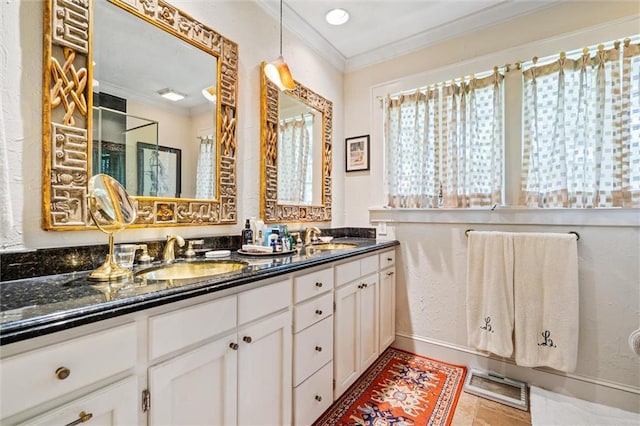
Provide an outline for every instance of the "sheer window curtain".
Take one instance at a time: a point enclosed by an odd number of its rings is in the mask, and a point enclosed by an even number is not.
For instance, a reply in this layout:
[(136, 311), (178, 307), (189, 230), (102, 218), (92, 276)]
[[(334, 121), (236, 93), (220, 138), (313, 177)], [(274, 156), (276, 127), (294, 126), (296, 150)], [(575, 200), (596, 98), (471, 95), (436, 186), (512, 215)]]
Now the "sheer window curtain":
[(442, 182), (444, 207), (484, 207), (502, 203), (504, 127), (503, 119), (504, 99), (504, 75), (496, 70), (489, 76), (478, 79), (474, 78), (444, 87), (443, 112), (443, 133), (447, 136), (443, 139), (442, 160)]
[(298, 204), (310, 204), (312, 195), (308, 189), (307, 181), (309, 177), (309, 163), (312, 141), (308, 128), (307, 120), (313, 120), (313, 115), (308, 117), (301, 116), (292, 120), (280, 121), (278, 143), (278, 200), (283, 203)]
[(196, 179), (196, 193), (195, 198), (200, 199), (214, 199), (215, 197), (216, 182), (215, 163), (216, 159), (215, 144), (212, 136), (208, 136), (204, 137), (199, 137), (200, 141), (200, 148), (197, 162)]
[(439, 184), (438, 180), (439, 170), (438, 140), (439, 132), (439, 89), (427, 89), (424, 93), (419, 91), (412, 94), (402, 95), (395, 100), (388, 96), (383, 100), (384, 116), (384, 123), (386, 182), (387, 206), (392, 207), (403, 208), (433, 208), (438, 207)]
[(385, 187), (388, 207), (405, 208), (471, 207), (489, 206), (502, 202), (504, 129), (503, 122), (504, 75), (496, 70), (493, 74), (480, 79), (472, 78), (433, 87), (395, 98), (388, 96), (383, 100), (385, 160)]
[(570, 58), (563, 54), (554, 62), (538, 66), (534, 63), (523, 71), (523, 164), (522, 173), (523, 203), (531, 207), (640, 207), (640, 88), (640, 45), (627, 42), (623, 46), (616, 42), (612, 48), (606, 49), (602, 46), (591, 52), (585, 49), (580, 57)]

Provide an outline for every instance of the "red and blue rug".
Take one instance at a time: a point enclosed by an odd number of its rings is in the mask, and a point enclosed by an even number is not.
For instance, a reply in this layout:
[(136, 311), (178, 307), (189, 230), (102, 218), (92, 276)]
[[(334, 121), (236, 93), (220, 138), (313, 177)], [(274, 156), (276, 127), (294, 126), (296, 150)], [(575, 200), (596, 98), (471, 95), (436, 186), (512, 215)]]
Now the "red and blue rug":
[(447, 425), (451, 423), (459, 395), (462, 389), (467, 368), (438, 361), (389, 347), (374, 363), (313, 425), (347, 425), (372, 426)]

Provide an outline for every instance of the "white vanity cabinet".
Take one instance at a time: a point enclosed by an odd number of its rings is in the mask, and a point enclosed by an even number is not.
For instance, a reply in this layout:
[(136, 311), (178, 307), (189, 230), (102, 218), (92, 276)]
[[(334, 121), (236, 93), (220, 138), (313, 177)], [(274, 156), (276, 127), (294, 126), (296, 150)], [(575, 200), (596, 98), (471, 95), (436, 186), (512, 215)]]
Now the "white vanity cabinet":
[(153, 425), (176, 424), (239, 425), (308, 425), (313, 423), (364, 371), (395, 338), (395, 250), (391, 249), (313, 267), (247, 284), (240, 288), (181, 300), (64, 331), (0, 347), (0, 425), (50, 424)]
[(172, 357), (148, 368), (149, 425), (170, 424), (250, 425), (291, 423), (291, 297), (291, 281), (286, 279), (233, 295), (151, 317), (148, 322), (150, 359)]
[(395, 250), (390, 250), (379, 254), (379, 263), (380, 267), (379, 280), (379, 353), (381, 353), (392, 344), (395, 339), (395, 322), (396, 280), (395, 257)]
[(378, 356), (378, 337), (379, 329), (378, 320), (379, 316), (378, 309), (378, 270), (379, 260), (378, 255), (375, 254), (335, 266), (335, 302), (336, 306), (334, 316), (334, 378), (335, 382), (334, 399), (338, 398)]
[(327, 409), (333, 401), (332, 379), (333, 375), (333, 267), (325, 268), (294, 277), (294, 307), (293, 338), (294, 342), (293, 353), (293, 392), (294, 396), (293, 425), (309, 425)]

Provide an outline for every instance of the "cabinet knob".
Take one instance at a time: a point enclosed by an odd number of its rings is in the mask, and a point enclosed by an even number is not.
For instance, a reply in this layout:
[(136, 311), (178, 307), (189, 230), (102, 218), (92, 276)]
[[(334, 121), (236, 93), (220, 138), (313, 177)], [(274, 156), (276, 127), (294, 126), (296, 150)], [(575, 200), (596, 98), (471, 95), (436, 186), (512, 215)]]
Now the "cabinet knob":
[(239, 346), (237, 343), (233, 342), (229, 344), (229, 347), (233, 350), (238, 350)]
[(72, 422), (67, 424), (66, 426), (75, 426), (88, 421), (93, 417), (93, 413), (86, 413), (83, 411), (78, 414), (79, 418)]
[(393, 261), (393, 258), (388, 257), (387, 260), (388, 261), (390, 262)]
[(243, 341), (247, 343), (251, 343), (252, 342), (252, 338), (249, 336), (244, 336), (243, 339)]
[(321, 282), (316, 282), (315, 285), (316, 287), (321, 288), (323, 285), (323, 283)]
[(318, 315), (322, 315), (323, 313), (323, 311), (321, 310), (317, 310), (314, 312)]
[(316, 395), (315, 398), (316, 401), (320, 402), (322, 401), (322, 397), (320, 395)]
[(60, 380), (65, 380), (70, 374), (70, 369), (69, 369), (65, 367), (59, 367), (56, 371), (55, 373), (56, 377)]
[(367, 288), (368, 286), (368, 284), (367, 283), (363, 283), (362, 286), (362, 288)]
[(363, 288), (363, 284), (361, 284), (357, 286), (358, 289), (362, 289)]
[(322, 347), (318, 346), (316, 346), (315, 349), (316, 351), (320, 352), (322, 351)]

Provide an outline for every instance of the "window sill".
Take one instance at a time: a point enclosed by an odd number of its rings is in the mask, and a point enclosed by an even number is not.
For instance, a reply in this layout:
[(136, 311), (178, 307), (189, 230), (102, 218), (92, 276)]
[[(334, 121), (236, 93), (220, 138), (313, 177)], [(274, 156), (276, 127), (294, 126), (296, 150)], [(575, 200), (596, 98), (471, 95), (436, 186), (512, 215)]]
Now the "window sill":
[(499, 207), (494, 210), (489, 208), (459, 209), (444, 208), (440, 209), (398, 209), (378, 207), (370, 207), (369, 212), (370, 222), (374, 224), (382, 222), (410, 223), (493, 224), (561, 225), (585, 226), (628, 227), (640, 227), (640, 209), (616, 208), (584, 209), (539, 209), (508, 207)]

